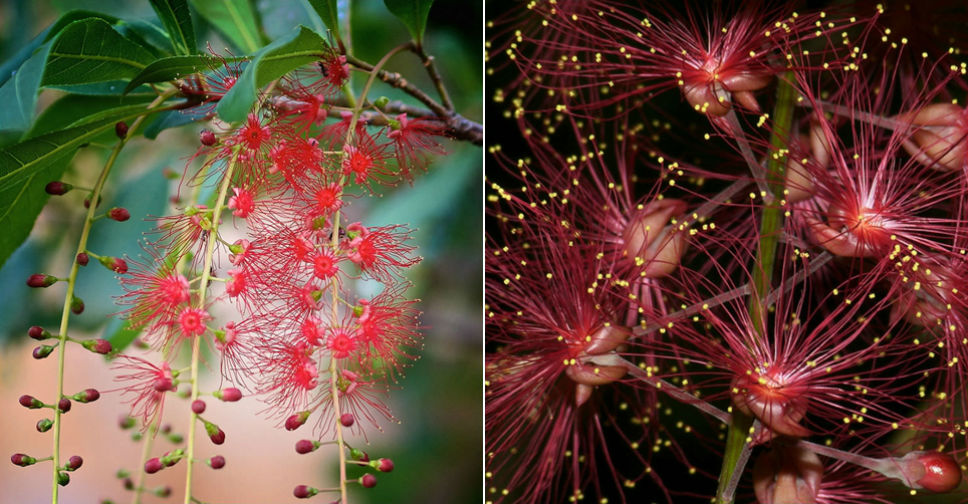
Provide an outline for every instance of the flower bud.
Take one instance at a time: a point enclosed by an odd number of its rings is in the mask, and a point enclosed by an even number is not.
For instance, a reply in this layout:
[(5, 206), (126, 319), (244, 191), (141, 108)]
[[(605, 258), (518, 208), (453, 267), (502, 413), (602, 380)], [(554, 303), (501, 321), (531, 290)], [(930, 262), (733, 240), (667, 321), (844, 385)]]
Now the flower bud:
[(216, 391), (213, 395), (223, 401), (228, 402), (235, 402), (241, 399), (242, 395), (241, 391), (236, 388), (231, 387), (218, 391)]
[(82, 314), (85, 308), (85, 305), (82, 299), (76, 296), (72, 296), (72, 299), (70, 304), (70, 308), (71, 312), (77, 315)]
[(136, 425), (136, 421), (133, 417), (123, 416), (119, 421), (119, 426), (122, 430), (126, 430), (131, 428)]
[[(85, 208), (90, 208), (90, 204), (91, 204), (90, 198), (85, 198), (83, 202)], [(101, 206), (99, 205), (103, 202), (101, 196), (98, 196), (98, 199), (95, 208)]]
[(39, 326), (31, 326), (28, 330), (28, 336), (36, 340), (41, 341), (52, 337), (51, 333), (50, 333), (45, 329)]
[(18, 453), (11, 456), (11, 462), (15, 465), (25, 467), (36, 463), (36, 459), (25, 454)]
[(128, 269), (126, 262), (122, 259), (114, 257), (103, 256), (98, 259), (100, 263), (107, 268), (120, 274), (125, 274)]
[(225, 439), (225, 435), (224, 431), (214, 424), (210, 422), (203, 420), (206, 432), (213, 444), (220, 445), (224, 443)]
[(127, 209), (119, 207), (114, 207), (109, 210), (107, 214), (108, 218), (120, 222), (126, 221), (130, 219), (130, 213)]
[(89, 262), (89, 256), (87, 253), (81, 252), (82, 253), (78, 253), (76, 257), (76, 261), (79, 266), (86, 266)]
[(29, 395), (22, 395), (19, 399), (19, 403), (26, 408), (31, 409), (38, 409), (44, 406), (43, 402)]
[(75, 455), (71, 456), (65, 465), (65, 469), (69, 471), (74, 471), (80, 468), (83, 463), (83, 459), (79, 456)]
[(112, 351), (112, 347), (111, 343), (106, 340), (99, 338), (92, 340), (86, 340), (81, 342), (82, 346), (86, 349), (92, 352), (104, 355), (109, 353)]
[(300, 454), (306, 454), (314, 451), (322, 445), (318, 441), (308, 440), (303, 439), (297, 442), (295, 446), (295, 451)]
[(70, 411), (71, 407), (71, 400), (66, 397), (60, 399), (57, 406), (61, 413), (66, 413)]
[(153, 474), (159, 471), (164, 468), (164, 466), (158, 457), (154, 457), (145, 462), (144, 470), (148, 474)]
[(365, 488), (371, 488), (375, 487), (377, 483), (377, 479), (374, 475), (370, 474), (365, 474), (358, 480), (361, 485)]
[(287, 431), (292, 431), (298, 428), (304, 424), (307, 420), (310, 414), (310, 411), (304, 411), (295, 414), (287, 418), (285, 422), (285, 427)]
[(68, 473), (64, 472), (59, 472), (57, 476), (57, 481), (58, 485), (63, 486), (67, 486), (70, 482), (70, 477)]
[(128, 125), (123, 121), (118, 121), (115, 126), (115, 130), (116, 136), (120, 139), (125, 139), (127, 135), (128, 131)]
[(53, 425), (53, 421), (49, 419), (42, 419), (37, 422), (36, 428), (38, 432), (47, 432)]
[(32, 274), (27, 279), (26, 283), (29, 287), (36, 288), (45, 288), (50, 286), (59, 281), (57, 277), (45, 274)]
[(392, 460), (387, 458), (381, 458), (374, 461), (369, 462), (369, 466), (381, 472), (391, 472), (394, 467)]
[(127, 490), (134, 490), (135, 486), (134, 481), (129, 477), (125, 477), (123, 483), (123, 487)]
[(45, 187), (45, 192), (51, 195), (61, 195), (65, 194), (73, 189), (72, 185), (64, 182), (58, 181), (53, 181), (48, 183)]
[(355, 418), (353, 414), (349, 413), (343, 413), (340, 418), (340, 423), (345, 427), (351, 427), (355, 422)]
[(162, 498), (171, 496), (172, 490), (170, 486), (165, 486), (155, 489), (153, 492), (154, 495)]
[(210, 458), (208, 462), (210, 466), (214, 469), (220, 469), (225, 466), (226, 462), (224, 456), (217, 455)]
[(960, 484), (962, 476), (960, 468), (957, 462), (951, 455), (934, 451), (918, 451), (912, 452), (897, 460), (904, 476), (901, 481), (908, 480), (909, 487), (915, 488), (921, 488), (940, 493), (952, 491)]
[(154, 379), (153, 386), (154, 390), (160, 392), (174, 391), (176, 388), (171, 378), (163, 377)]
[(214, 146), (217, 142), (217, 138), (213, 131), (206, 129), (202, 129), (199, 135), (200, 143), (205, 146)]
[(99, 391), (93, 388), (89, 388), (77, 393), (72, 396), (73, 399), (84, 404), (96, 401), (101, 397)]
[(312, 497), (318, 493), (317, 489), (310, 487), (306, 485), (299, 485), (294, 488), (293, 494), (296, 498), (300, 498), (300, 499)]
[(34, 348), (32, 354), (35, 359), (43, 359), (49, 356), (51, 352), (55, 349), (55, 346), (49, 345), (41, 345)]
[(191, 403), (191, 409), (195, 414), (199, 415), (203, 413), (206, 409), (206, 404), (202, 399), (197, 399)]
[(369, 462), (369, 457), (367, 453), (363, 451), (353, 447), (350, 451), (350, 454), (353, 459), (364, 462)]

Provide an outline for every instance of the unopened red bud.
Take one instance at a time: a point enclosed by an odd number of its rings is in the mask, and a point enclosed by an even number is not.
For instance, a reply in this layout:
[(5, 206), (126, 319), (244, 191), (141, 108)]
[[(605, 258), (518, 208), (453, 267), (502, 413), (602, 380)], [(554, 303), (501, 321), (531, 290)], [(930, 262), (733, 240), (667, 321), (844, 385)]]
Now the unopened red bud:
[(209, 458), (209, 465), (214, 469), (219, 469), (225, 466), (226, 462), (224, 456), (217, 455)]
[(134, 482), (130, 477), (126, 477), (123, 482), (123, 485), (126, 490), (134, 490), (135, 486)]
[(165, 486), (154, 490), (154, 495), (160, 497), (168, 497), (172, 494), (172, 490), (170, 486)]
[(120, 222), (126, 221), (130, 219), (130, 214), (127, 209), (118, 207), (114, 207), (107, 212), (107, 216), (111, 219)]
[(58, 403), (58, 408), (62, 413), (66, 413), (70, 411), (71, 407), (71, 400), (65, 397), (60, 399)]
[(68, 471), (74, 471), (80, 468), (83, 463), (83, 459), (79, 456), (75, 455), (70, 457), (65, 466)]
[(297, 441), (295, 448), (296, 452), (300, 454), (306, 454), (314, 451), (319, 448), (320, 444), (319, 442), (311, 440), (304, 440)]
[(57, 481), (58, 485), (63, 486), (67, 486), (70, 482), (70, 477), (68, 473), (64, 472), (59, 472), (57, 476)]
[(40, 432), (47, 432), (53, 425), (53, 421), (49, 419), (43, 419), (38, 421), (36, 425), (36, 429)]
[(294, 488), (293, 495), (297, 498), (308, 498), (313, 496), (317, 494), (318, 490), (312, 487), (305, 485), (299, 485)]
[(126, 430), (131, 428), (136, 425), (136, 420), (131, 417), (123, 416), (119, 422), (119, 426), (122, 430)]
[(159, 471), (164, 468), (164, 465), (159, 458), (155, 457), (148, 460), (145, 464), (144, 469), (147, 474), (153, 474)]
[(40, 408), (44, 406), (43, 402), (29, 395), (22, 395), (19, 399), (19, 403), (23, 406), (29, 409), (36, 409)]
[(85, 305), (82, 299), (76, 296), (72, 296), (70, 307), (71, 312), (78, 315), (82, 313), (85, 309)]
[(100, 354), (107, 354), (112, 351), (112, 347), (111, 343), (103, 339), (100, 338), (92, 340), (86, 340), (81, 342), (82, 346), (86, 349), (92, 352)]
[(100, 394), (98, 390), (91, 388), (89, 388), (77, 393), (72, 396), (73, 399), (84, 404), (96, 401), (100, 398)]
[(960, 484), (962, 476), (961, 471), (957, 462), (953, 457), (947, 454), (932, 451), (922, 453), (917, 459), (924, 469), (924, 476), (917, 480), (916, 483), (927, 490), (940, 493), (948, 492), (954, 489)]
[(55, 347), (50, 345), (41, 345), (34, 348), (32, 354), (35, 359), (43, 359), (49, 356)]
[(310, 414), (310, 411), (304, 411), (295, 414), (287, 418), (285, 422), (285, 427), (287, 431), (292, 431), (298, 428), (304, 424), (307, 420)]
[(50, 338), (52, 335), (45, 329), (39, 326), (31, 326), (28, 330), (28, 336), (36, 340), (44, 340)]
[(364, 462), (369, 462), (369, 458), (367, 453), (363, 451), (353, 447), (350, 451), (350, 454), (353, 459)]
[(359, 480), (360, 484), (365, 488), (371, 488), (375, 487), (377, 483), (377, 478), (371, 474), (367, 474), (362, 476)]
[(216, 135), (212, 131), (207, 129), (203, 129), (199, 134), (201, 144), (207, 146), (213, 146), (217, 141)]
[(15, 465), (25, 467), (36, 463), (36, 459), (25, 454), (18, 453), (11, 456), (11, 462)]
[(36, 288), (45, 288), (50, 286), (59, 281), (58, 278), (50, 275), (42, 274), (32, 274), (27, 279), (26, 283), (29, 287)]
[(103, 256), (98, 259), (100, 263), (107, 268), (120, 274), (124, 274), (128, 271), (128, 266), (124, 260), (119, 258), (106, 256)]
[(215, 434), (209, 436), (214, 445), (222, 445), (225, 441), (225, 433), (219, 428)]
[(369, 462), (369, 465), (374, 468), (381, 472), (391, 472), (394, 467), (392, 460), (387, 458), (381, 458), (377, 460)]
[(343, 413), (340, 418), (340, 423), (345, 427), (351, 427), (355, 422), (355, 418), (353, 414), (349, 413)]
[(89, 262), (89, 255), (86, 253), (82, 252), (82, 253), (77, 254), (76, 259), (77, 264), (81, 266), (86, 266)]
[(123, 121), (118, 121), (115, 126), (115, 130), (116, 136), (120, 139), (125, 139), (127, 135), (128, 131), (128, 125)]
[(241, 399), (242, 395), (241, 391), (236, 388), (231, 387), (215, 392), (214, 396), (226, 402), (235, 402)]
[(45, 187), (45, 192), (51, 195), (61, 195), (65, 194), (73, 189), (72, 185), (64, 182), (58, 181), (53, 181), (48, 183)]
[(191, 407), (192, 411), (196, 414), (203, 414), (206, 409), (206, 404), (202, 399), (198, 399), (192, 402)]

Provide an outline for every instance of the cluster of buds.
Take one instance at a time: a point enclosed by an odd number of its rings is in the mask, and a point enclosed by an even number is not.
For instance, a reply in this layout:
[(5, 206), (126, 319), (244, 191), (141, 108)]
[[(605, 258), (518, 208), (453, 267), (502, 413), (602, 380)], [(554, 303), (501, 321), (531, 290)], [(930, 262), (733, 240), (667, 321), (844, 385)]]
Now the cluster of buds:
[[(884, 4), (853, 12), (798, 11), (761, 2), (712, 5), (559, 0), (531, 2), (498, 17), (488, 53), (497, 103), (510, 105), (495, 122), (508, 125), (490, 148), (496, 168), (489, 173), (486, 265), (486, 460), (489, 502), (579, 501), (592, 488), (600, 501), (644, 499), (732, 502), (738, 492), (749, 492), (761, 504), (800, 502), (890, 502), (889, 478), (917, 492), (951, 492), (961, 484), (965, 446), (968, 306), (964, 298), (968, 223), (965, 107), (966, 69), (945, 53), (910, 47), (916, 37), (893, 33)], [(691, 452), (682, 435), (693, 435), (725, 455), (721, 462)], [(693, 407), (727, 426), (725, 436), (685, 411)], [(672, 459), (688, 468), (688, 476), (659, 475)], [(720, 475), (699, 483), (699, 474)]]

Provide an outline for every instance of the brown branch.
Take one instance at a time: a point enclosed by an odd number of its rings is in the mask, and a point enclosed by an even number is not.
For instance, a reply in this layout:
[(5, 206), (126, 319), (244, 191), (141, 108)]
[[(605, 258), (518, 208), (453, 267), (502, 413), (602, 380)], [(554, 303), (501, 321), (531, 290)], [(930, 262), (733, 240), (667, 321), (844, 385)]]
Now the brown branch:
[(411, 49), (420, 57), (426, 70), (431, 80), (437, 89), (444, 107), (448, 110), (453, 111), (454, 107), (440, 75), (434, 63), (434, 57), (427, 54), (422, 46), (413, 46)]
[[(441, 120), (446, 127), (446, 134), (454, 139), (468, 141), (475, 145), (481, 146), (483, 142), (483, 128), (481, 124), (465, 118), (459, 114), (453, 113), (447, 118), (442, 118), (432, 110), (406, 104), (398, 100), (394, 100), (379, 108), (379, 112), (371, 111), (363, 113), (361, 117), (365, 118), (369, 124), (380, 126), (388, 124), (387, 119), (381, 114), (394, 115), (405, 113), (411, 117), (435, 117)], [(343, 98), (328, 100), (326, 104), (340, 107), (348, 107), (349, 103)]]

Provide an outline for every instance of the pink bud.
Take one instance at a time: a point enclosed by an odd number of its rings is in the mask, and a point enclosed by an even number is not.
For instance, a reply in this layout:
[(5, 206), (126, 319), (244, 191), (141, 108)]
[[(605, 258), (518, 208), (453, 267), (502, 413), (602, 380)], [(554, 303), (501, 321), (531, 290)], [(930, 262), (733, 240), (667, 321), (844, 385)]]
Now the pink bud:
[(932, 451), (921, 453), (916, 460), (923, 466), (924, 476), (917, 480), (916, 483), (927, 490), (940, 493), (951, 491), (960, 484), (962, 476), (961, 471), (958, 464), (953, 457), (947, 454)]
[(83, 463), (82, 457), (75, 455), (71, 456), (65, 466), (68, 471), (74, 471), (81, 467)]
[(64, 182), (58, 181), (52, 181), (45, 186), (45, 190), (48, 194), (53, 195), (62, 195), (68, 192), (73, 189), (72, 185)]
[(53, 421), (45, 418), (38, 421), (36, 425), (36, 430), (41, 433), (49, 431), (53, 425)]
[(111, 343), (103, 339), (100, 338), (92, 340), (86, 340), (81, 342), (82, 346), (86, 349), (92, 352), (104, 355), (109, 353), (112, 351), (112, 347)]
[(206, 409), (206, 403), (200, 399), (194, 400), (191, 405), (191, 408), (194, 413), (199, 415), (203, 413)]
[(160, 392), (173, 391), (176, 389), (171, 379), (162, 377), (154, 380), (153, 385), (154, 390)]
[(119, 258), (106, 256), (99, 257), (99, 261), (103, 266), (120, 274), (124, 274), (128, 271), (128, 266), (124, 260)]
[(40, 360), (48, 357), (55, 347), (50, 345), (41, 345), (34, 348), (32, 354), (33, 358)]
[(118, 121), (115, 126), (115, 130), (116, 136), (120, 139), (126, 138), (128, 131), (128, 125), (123, 121)]
[(294, 488), (293, 494), (296, 498), (300, 498), (300, 499), (312, 497), (318, 493), (318, 490), (315, 489), (306, 485), (299, 485)]
[(226, 462), (224, 456), (217, 455), (212, 457), (211, 457), (209, 461), (209, 465), (214, 469), (219, 469), (225, 466)]
[(82, 253), (77, 254), (76, 259), (77, 264), (81, 266), (86, 266), (89, 262), (89, 255), (86, 253), (82, 252)]
[(58, 282), (58, 278), (50, 275), (42, 274), (32, 274), (27, 279), (26, 283), (29, 287), (36, 288), (45, 288), (50, 286), (57, 282)]
[(85, 306), (83, 301), (80, 297), (73, 296), (70, 304), (70, 308), (71, 312), (78, 315), (84, 312)]
[(223, 401), (228, 402), (235, 402), (241, 399), (242, 395), (241, 391), (239, 389), (232, 387), (215, 392), (215, 396)]
[(340, 423), (345, 427), (351, 427), (355, 422), (355, 418), (353, 414), (349, 413), (343, 413), (340, 418)]
[(304, 411), (293, 415), (287, 418), (285, 425), (286, 430), (292, 431), (298, 428), (304, 424), (307, 420), (310, 414), (310, 411)]
[(28, 330), (28, 336), (36, 340), (40, 341), (51, 337), (51, 335), (48, 331), (43, 328), (39, 326), (31, 326)]
[(381, 472), (391, 472), (394, 467), (392, 460), (387, 458), (381, 458), (376, 461), (370, 463), (371, 467), (375, 468)]
[(300, 454), (306, 454), (315, 451), (319, 445), (315, 442), (311, 440), (305, 440), (305, 439), (297, 442), (295, 446), (295, 451)]
[(377, 479), (374, 475), (370, 474), (364, 474), (359, 480), (360, 484), (365, 488), (371, 488), (375, 487), (377, 483)]
[(89, 388), (74, 395), (73, 394), (72, 398), (77, 401), (83, 403), (88, 403), (93, 402), (99, 399), (100, 395), (99, 391), (93, 388)]
[(65, 397), (60, 399), (58, 403), (58, 408), (62, 413), (66, 413), (70, 411), (71, 407), (71, 400)]
[(212, 131), (207, 129), (203, 129), (200, 133), (199, 137), (201, 145), (209, 146), (213, 146), (217, 142), (217, 138)]
[(159, 471), (165, 467), (157, 456), (148, 460), (145, 464), (144, 469), (147, 474), (153, 474)]
[(36, 459), (25, 454), (18, 453), (11, 456), (11, 462), (15, 465), (25, 467), (36, 463)]
[(111, 219), (120, 222), (126, 221), (130, 219), (130, 214), (128, 210), (124, 208), (116, 207), (108, 210), (107, 216)]
[(26, 408), (31, 409), (36, 409), (40, 408), (44, 406), (43, 402), (29, 395), (22, 395), (19, 399), (19, 403)]

